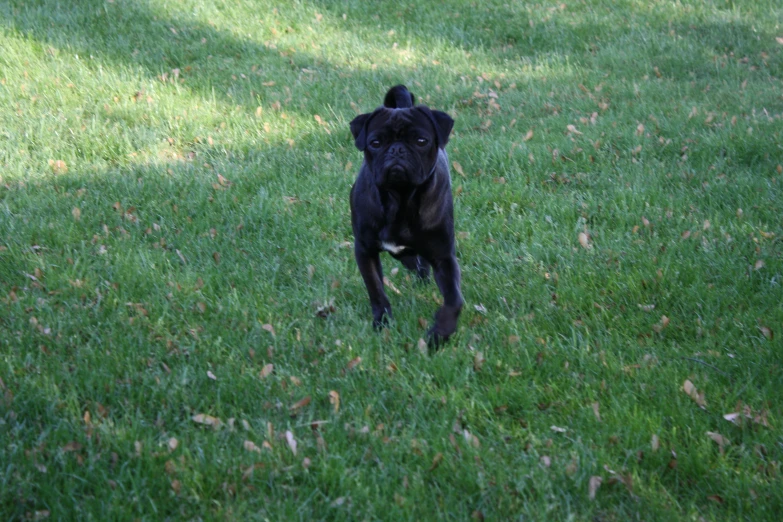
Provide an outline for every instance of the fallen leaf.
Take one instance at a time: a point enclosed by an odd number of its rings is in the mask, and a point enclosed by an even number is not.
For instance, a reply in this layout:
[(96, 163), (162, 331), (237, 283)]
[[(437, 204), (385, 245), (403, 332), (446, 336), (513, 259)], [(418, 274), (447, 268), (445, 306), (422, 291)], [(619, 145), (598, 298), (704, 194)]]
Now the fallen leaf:
[(267, 377), (273, 372), (274, 366), (273, 364), (266, 364), (259, 373), (259, 378), (263, 379)]
[(220, 419), (206, 414), (200, 413), (202, 414), (197, 414), (192, 417), (192, 420), (197, 423), (208, 425), (216, 429), (221, 423)]
[(346, 370), (349, 371), (361, 364), (362, 360), (362, 358), (361, 357), (357, 357), (349, 361), (349, 362), (346, 367)]
[(711, 495), (706, 498), (709, 500), (722, 504), (724, 503), (724, 499), (719, 495)]
[(721, 450), (726, 446), (730, 444), (730, 441), (726, 437), (716, 432), (707, 431), (706, 435), (711, 438), (714, 442), (718, 444)]
[(171, 482), (171, 487), (175, 494), (179, 494), (179, 493), (181, 489), (181, 483), (179, 480), (175, 479)]
[(686, 380), (682, 387), (683, 391), (695, 402), (703, 409), (706, 409), (706, 401), (703, 392), (698, 392), (695, 386), (690, 380)]
[(594, 402), (591, 406), (592, 406), (593, 412), (596, 418), (599, 422), (601, 421), (601, 417), (599, 409), (599, 404), (598, 402)]
[(439, 452), (439, 453), (436, 454), (428, 471), (432, 471), (437, 468), (443, 459), (443, 454)]
[(170, 453), (176, 450), (179, 444), (178, 439), (177, 439), (173, 437), (167, 441), (167, 445), (169, 449)]
[(289, 447), (294, 455), (298, 454), (297, 453), (297, 442), (294, 437), (293, 433), (290, 431), (286, 431), (285, 433), (285, 437)]
[(213, 380), (217, 380), (217, 378), (214, 374), (213, 372), (208, 370), (207, 373), (208, 378), (212, 379)]
[(659, 450), (660, 444), (659, 437), (655, 434), (653, 434), (651, 438), (651, 447), (653, 452), (655, 452)]
[(551, 458), (548, 456), (545, 455), (540, 457), (540, 461), (544, 466), (548, 468), (551, 467)]
[(579, 243), (583, 248), (588, 249), (592, 248), (588, 234), (584, 232), (580, 232), (578, 235), (578, 239)]
[(529, 129), (525, 135), (523, 139), (523, 141), (527, 142), (528, 141), (533, 138), (534, 134), (534, 133), (533, 129)]
[(79, 221), (80, 219), (81, 214), (81, 210), (77, 207), (73, 207), (72, 211), (72, 215), (74, 219), (74, 220)]
[(289, 407), (289, 410), (294, 411), (296, 411), (310, 404), (311, 400), (311, 396), (306, 396)]
[(262, 329), (270, 333), (273, 337), (276, 335), (275, 332), (274, 327), (270, 324), (263, 324), (262, 327)]
[(243, 444), (244, 449), (247, 451), (260, 453), (261, 449), (253, 442), (249, 440), (245, 440)]
[(474, 356), (473, 364), (475, 372), (476, 371), (480, 371), (483, 366), (485, 362), (485, 359), (482, 352), (476, 352)]
[(572, 133), (576, 135), (582, 135), (583, 133), (577, 130), (575, 126), (573, 124), (569, 124), (568, 126), (567, 124), (567, 130), (571, 133)]
[(49, 165), (51, 168), (53, 173), (57, 175), (58, 174), (64, 174), (68, 172), (68, 168), (66, 162), (62, 160), (49, 160)]
[(485, 314), (487, 313), (487, 310), (483, 304), (477, 304), (473, 306), (475, 310), (480, 313)]
[(338, 392), (334, 390), (330, 390), (332, 391), (329, 391), (329, 400), (332, 405), (333, 405), (334, 411), (336, 414), (339, 410), (340, 406), (340, 396)]
[(460, 176), (465, 177), (466, 177), (462, 168), (461, 164), (456, 161), (452, 161), (452, 165), (454, 169)]
[(567, 429), (553, 425), (549, 428), (553, 431), (557, 433), (563, 433), (567, 432)]
[(765, 266), (765, 264), (763, 260), (760, 259), (756, 261), (754, 265), (754, 270), (758, 271), (759, 270)]
[(75, 441), (72, 441), (67, 443), (61, 448), (63, 452), (67, 452), (80, 451), (81, 450), (83, 446), (79, 443)]
[(762, 325), (758, 327), (760, 328), (759, 329), (765, 338), (769, 340), (773, 340), (774, 336), (773, 332), (769, 327)]
[(602, 477), (598, 476), (591, 476), (589, 480), (589, 496), (590, 500), (594, 500), (598, 489), (601, 485), (603, 481)]

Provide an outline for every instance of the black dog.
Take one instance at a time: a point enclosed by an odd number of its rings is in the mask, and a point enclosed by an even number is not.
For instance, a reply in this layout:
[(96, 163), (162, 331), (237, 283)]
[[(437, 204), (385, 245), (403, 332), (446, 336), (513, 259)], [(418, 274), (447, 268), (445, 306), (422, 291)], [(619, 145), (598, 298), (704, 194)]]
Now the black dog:
[(384, 249), (423, 279), (428, 278), (431, 265), (438, 286), (444, 298), (443, 306), (436, 312), (434, 324), (427, 333), (430, 344), (438, 345), (454, 333), (463, 303), (460, 287), (460, 272), (455, 253), (452, 194), (447, 155), (445, 149), (454, 121), (448, 114), (421, 105), (414, 106), (414, 96), (400, 84), (389, 90), (385, 97), (383, 106), (370, 113), (357, 116), (350, 124), (356, 147), (364, 153), (364, 161), (351, 191), (351, 217), (355, 243), (355, 257), (368, 292), (373, 314), (373, 325), (377, 328), (383, 326), (391, 315), (390, 303), (384, 292), (380, 252)]

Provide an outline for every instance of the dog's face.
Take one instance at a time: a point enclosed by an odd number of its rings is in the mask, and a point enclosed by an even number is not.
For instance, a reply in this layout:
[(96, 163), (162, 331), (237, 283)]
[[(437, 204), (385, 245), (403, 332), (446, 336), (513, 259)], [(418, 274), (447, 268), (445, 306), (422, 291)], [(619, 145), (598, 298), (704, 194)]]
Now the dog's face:
[(365, 153), (365, 161), (373, 175), (376, 186), (393, 189), (418, 186), (427, 181), (431, 175), (438, 156), (438, 149), (445, 147), (454, 122), (447, 114), (437, 111), (432, 111), (424, 105), (406, 108), (393, 108), (382, 107), (371, 113), (357, 116), (350, 124), (357, 148)]

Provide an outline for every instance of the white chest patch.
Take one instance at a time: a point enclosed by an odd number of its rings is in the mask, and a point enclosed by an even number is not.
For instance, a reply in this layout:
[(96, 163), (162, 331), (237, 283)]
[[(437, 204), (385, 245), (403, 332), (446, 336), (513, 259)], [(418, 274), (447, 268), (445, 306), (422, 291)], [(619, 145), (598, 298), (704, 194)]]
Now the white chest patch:
[(387, 242), (383, 241), (385, 242), (381, 242), (381, 246), (383, 250), (390, 252), (394, 254), (398, 254), (405, 250), (405, 249), (409, 247), (397, 245)]

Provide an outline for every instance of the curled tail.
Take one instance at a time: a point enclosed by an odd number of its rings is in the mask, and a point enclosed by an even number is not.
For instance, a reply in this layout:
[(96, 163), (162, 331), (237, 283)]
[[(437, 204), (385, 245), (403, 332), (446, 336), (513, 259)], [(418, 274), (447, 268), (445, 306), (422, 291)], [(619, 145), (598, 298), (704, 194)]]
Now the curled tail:
[(384, 106), (392, 109), (396, 108), (400, 109), (413, 107), (415, 103), (415, 98), (413, 94), (409, 92), (407, 88), (403, 85), (398, 85), (391, 88), (387, 93), (384, 99)]

